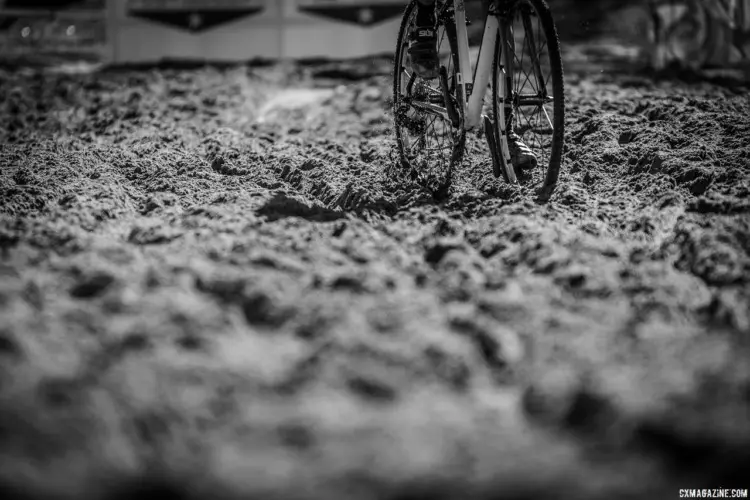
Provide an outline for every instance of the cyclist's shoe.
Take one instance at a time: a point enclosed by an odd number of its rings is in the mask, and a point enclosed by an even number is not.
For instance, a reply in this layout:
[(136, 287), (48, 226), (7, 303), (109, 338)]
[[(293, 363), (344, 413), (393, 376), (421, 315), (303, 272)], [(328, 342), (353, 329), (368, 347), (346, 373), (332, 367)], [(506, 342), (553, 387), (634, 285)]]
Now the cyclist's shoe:
[(408, 50), (411, 60), (411, 65), (414, 72), (423, 79), (433, 79), (438, 77), (439, 61), (437, 51), (437, 35), (433, 24), (427, 25), (419, 25), (415, 27), (411, 34), (411, 42)]
[(516, 167), (525, 170), (529, 170), (535, 168), (537, 165), (537, 158), (530, 148), (522, 141), (520, 136), (511, 131), (507, 135), (508, 145), (511, 157), (511, 162)]

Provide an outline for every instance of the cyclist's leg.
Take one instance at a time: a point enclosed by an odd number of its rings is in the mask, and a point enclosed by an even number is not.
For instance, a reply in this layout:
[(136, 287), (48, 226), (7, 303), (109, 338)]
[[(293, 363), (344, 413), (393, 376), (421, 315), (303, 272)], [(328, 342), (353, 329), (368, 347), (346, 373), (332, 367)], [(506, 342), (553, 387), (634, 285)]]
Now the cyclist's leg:
[(418, 0), (416, 20), (415, 26), (411, 36), (412, 40), (409, 49), (413, 69), (417, 74), (423, 78), (433, 78), (437, 77), (439, 64), (437, 52), (437, 35), (435, 31), (435, 0)]

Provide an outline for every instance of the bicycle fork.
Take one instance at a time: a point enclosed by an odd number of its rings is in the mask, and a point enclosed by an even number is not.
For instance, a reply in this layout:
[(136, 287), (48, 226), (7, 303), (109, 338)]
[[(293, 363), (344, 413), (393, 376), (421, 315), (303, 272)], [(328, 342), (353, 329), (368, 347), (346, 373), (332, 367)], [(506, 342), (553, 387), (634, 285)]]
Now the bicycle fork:
[[(511, 160), (507, 132), (508, 120), (506, 114), (509, 105), (508, 100), (512, 86), (513, 62), (510, 48), (514, 45), (513, 38), (513, 29), (505, 22), (499, 31), (500, 35), (500, 39), (501, 65), (499, 69), (501, 74), (498, 79), (499, 87), (498, 92), (502, 99), (502, 103), (498, 108), (500, 116), (494, 118), (499, 121), (501, 148), (504, 161), (510, 164)], [(497, 19), (494, 15), (492, 19)]]

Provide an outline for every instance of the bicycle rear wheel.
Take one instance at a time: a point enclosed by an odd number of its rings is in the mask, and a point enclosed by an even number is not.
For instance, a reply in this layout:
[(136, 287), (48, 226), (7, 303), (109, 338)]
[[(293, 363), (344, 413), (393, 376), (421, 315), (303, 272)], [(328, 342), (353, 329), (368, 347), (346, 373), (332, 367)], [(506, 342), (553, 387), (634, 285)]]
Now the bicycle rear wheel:
[[(516, 169), (519, 180), (539, 187), (541, 196), (549, 196), (558, 181), (563, 149), (565, 102), (563, 72), (558, 36), (550, 10), (545, 0), (515, 0), (504, 20), (508, 28), (504, 45), (496, 55), (493, 75), (494, 115), (500, 116), (499, 107), (504, 105), (507, 130), (515, 132), (537, 157), (537, 168), (527, 172)], [(509, 67), (502, 68), (501, 51), (508, 51)], [(506, 78), (506, 96), (500, 96), (500, 78)]]
[[(465, 136), (461, 132), (459, 127), (455, 127), (447, 113), (440, 78), (425, 80), (412, 71), (408, 51), (409, 37), (415, 27), (417, 4), (416, 0), (412, 0), (408, 5), (404, 14), (399, 32), (394, 64), (393, 81), (393, 93), (394, 116), (397, 145), (402, 165), (426, 179), (432, 184), (438, 183), (437, 190), (445, 189), (450, 184), (453, 166), (462, 160)], [(446, 24), (452, 21), (442, 14), (437, 21), (438, 52), (441, 64), (447, 71), (450, 95), (454, 96), (456, 88), (454, 58), (451, 49)], [(442, 2), (437, 2), (436, 11), (441, 12)]]

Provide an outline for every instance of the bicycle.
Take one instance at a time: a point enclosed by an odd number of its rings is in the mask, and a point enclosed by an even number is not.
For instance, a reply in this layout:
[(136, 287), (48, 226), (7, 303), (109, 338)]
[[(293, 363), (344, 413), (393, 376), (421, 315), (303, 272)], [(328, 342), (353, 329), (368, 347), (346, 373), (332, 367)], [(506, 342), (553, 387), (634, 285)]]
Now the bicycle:
[[(471, 62), (464, 0), (438, 0), (435, 7), (440, 67), (438, 79), (424, 80), (411, 71), (408, 61), (408, 38), (416, 19), (416, 0), (412, 0), (406, 8), (400, 28), (394, 64), (393, 105), (396, 139), (401, 164), (420, 176), (436, 171), (439, 191), (450, 187), (453, 169), (464, 159), (467, 132), (478, 130), (477, 136), (484, 134), (492, 161), (494, 177), (502, 177), (507, 183), (518, 184), (519, 178), (525, 182), (541, 185), (539, 195), (549, 197), (558, 180), (563, 148), (564, 120), (564, 83), (559, 41), (550, 10), (545, 0), (494, 0), (486, 13), (484, 31), (474, 70)], [(537, 157), (537, 168), (528, 173), (512, 167), (508, 143), (508, 131), (516, 132)], [(484, 112), (488, 88), (490, 92), (491, 110)]]
[(650, 63), (653, 68), (660, 70), (674, 63), (694, 69), (699, 69), (708, 65), (725, 66), (738, 61), (747, 61), (750, 56), (750, 0), (649, 0), (647, 5), (652, 19), (652, 32), (653, 44), (649, 49)]

